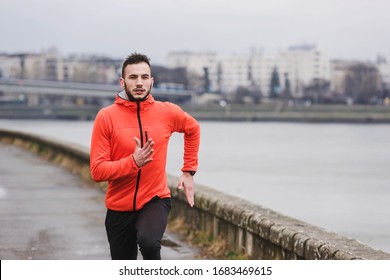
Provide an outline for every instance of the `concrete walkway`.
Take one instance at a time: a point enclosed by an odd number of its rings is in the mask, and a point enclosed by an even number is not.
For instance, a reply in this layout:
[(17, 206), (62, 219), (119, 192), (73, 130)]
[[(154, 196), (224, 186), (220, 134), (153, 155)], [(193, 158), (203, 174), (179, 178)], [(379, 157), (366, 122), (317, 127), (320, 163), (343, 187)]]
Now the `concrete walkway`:
[[(0, 259), (5, 260), (40, 259), (51, 259), (72, 260), (87, 259), (91, 260), (110, 259), (109, 249), (104, 226), (105, 211), (104, 200), (104, 192), (91, 187), (75, 175), (66, 170), (17, 147), (0, 142)], [(195, 259), (198, 253), (197, 249), (190, 247), (177, 236), (170, 232), (166, 232), (164, 239), (163, 245), (162, 254), (162, 259)]]

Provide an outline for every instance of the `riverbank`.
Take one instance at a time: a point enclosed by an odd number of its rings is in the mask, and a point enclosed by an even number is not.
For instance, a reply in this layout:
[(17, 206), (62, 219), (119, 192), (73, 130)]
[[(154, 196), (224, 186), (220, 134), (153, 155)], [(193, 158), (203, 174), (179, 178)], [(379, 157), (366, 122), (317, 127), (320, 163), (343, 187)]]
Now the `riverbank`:
[(309, 106), (301, 105), (295, 105), (291, 106), (275, 103), (255, 105), (249, 104), (245, 105), (237, 104), (228, 105), (224, 107), (218, 105), (194, 106), (185, 105), (181, 107), (188, 112), (198, 120), (207, 121), (228, 121), (275, 122), (297, 122), (320, 123), (390, 123), (390, 107), (386, 106), (362, 105), (347, 106), (343, 105), (313, 105)]

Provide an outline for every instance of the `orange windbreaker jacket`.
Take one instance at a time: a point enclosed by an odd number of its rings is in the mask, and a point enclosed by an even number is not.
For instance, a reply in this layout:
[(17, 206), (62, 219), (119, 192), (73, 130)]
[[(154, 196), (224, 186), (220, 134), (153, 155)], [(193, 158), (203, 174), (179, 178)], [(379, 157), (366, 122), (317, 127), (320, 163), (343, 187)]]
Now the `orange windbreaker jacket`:
[[(106, 196), (106, 207), (111, 210), (122, 211), (130, 211), (139, 210), (156, 195), (162, 198), (171, 197), (167, 182), (166, 169), (166, 163), (168, 143), (170, 137), (173, 132), (184, 133), (184, 164), (181, 171), (196, 171), (198, 166), (198, 152), (200, 141), (200, 127), (196, 120), (176, 105), (168, 102), (155, 101), (152, 94), (143, 102), (135, 102), (126, 100), (117, 95), (114, 104), (100, 110), (95, 119), (92, 135), (90, 157), (90, 166), (92, 178), (96, 181), (109, 181)], [(137, 166), (132, 156), (136, 145), (133, 137), (138, 137), (143, 145), (151, 137), (154, 143), (152, 156), (153, 160), (141, 168)]]

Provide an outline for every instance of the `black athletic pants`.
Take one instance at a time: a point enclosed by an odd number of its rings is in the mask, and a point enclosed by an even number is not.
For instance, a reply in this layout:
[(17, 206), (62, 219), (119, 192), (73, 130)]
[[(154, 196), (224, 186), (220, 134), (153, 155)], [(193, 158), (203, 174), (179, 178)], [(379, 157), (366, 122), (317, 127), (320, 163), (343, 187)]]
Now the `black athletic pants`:
[(105, 222), (108, 239), (110, 247), (111, 257), (114, 260), (133, 260), (137, 259), (138, 251), (138, 245), (144, 260), (161, 260), (161, 242), (167, 223), (167, 219), (171, 206), (170, 198), (166, 198), (162, 199), (156, 196), (141, 209), (137, 211), (128, 212), (116, 211), (108, 209)]

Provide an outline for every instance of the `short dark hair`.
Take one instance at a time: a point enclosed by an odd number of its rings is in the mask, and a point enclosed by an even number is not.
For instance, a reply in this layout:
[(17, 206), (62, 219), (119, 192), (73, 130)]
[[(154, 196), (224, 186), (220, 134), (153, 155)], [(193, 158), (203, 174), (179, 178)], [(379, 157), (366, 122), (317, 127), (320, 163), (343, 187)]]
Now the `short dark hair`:
[(150, 60), (146, 55), (138, 53), (135, 52), (135, 53), (130, 54), (123, 63), (122, 68), (122, 78), (124, 78), (124, 75), (125, 69), (128, 65), (141, 63), (143, 62), (147, 63), (151, 69)]

